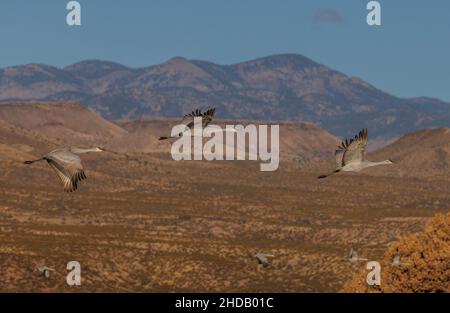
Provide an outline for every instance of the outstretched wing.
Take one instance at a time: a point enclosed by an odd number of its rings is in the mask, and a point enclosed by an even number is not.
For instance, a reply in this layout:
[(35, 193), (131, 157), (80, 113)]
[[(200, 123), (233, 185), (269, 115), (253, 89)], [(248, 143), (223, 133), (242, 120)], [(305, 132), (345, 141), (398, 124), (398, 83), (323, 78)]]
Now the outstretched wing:
[(360, 162), (364, 161), (365, 148), (367, 144), (368, 138), (368, 133), (367, 129), (362, 129), (357, 136), (349, 140), (344, 140), (339, 148), (336, 152), (341, 151), (342, 155), (342, 167), (350, 163), (356, 162)]
[(186, 114), (183, 118), (182, 123), (186, 124), (186, 126), (191, 130), (194, 126), (194, 118), (197, 117), (202, 117), (202, 127), (205, 128), (212, 120), (214, 116), (215, 112), (215, 108), (210, 108), (206, 111), (204, 112), (203, 113), (201, 109), (197, 109), (188, 114)]
[(87, 178), (85, 174), (81, 163), (81, 159), (76, 155), (72, 153), (67, 151), (56, 153), (52, 153), (45, 157), (45, 158), (50, 166), (56, 173), (62, 182), (64, 187), (64, 192), (72, 192), (76, 190), (78, 182), (82, 180)]
[(268, 258), (263, 254), (259, 253), (255, 255), (255, 257), (258, 261), (261, 264), (265, 267), (266, 267), (270, 264)]

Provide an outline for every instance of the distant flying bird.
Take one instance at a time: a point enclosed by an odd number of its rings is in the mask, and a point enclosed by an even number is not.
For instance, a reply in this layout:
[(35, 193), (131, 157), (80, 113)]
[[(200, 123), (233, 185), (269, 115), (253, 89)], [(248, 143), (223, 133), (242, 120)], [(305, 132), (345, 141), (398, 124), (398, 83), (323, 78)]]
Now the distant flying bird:
[(358, 257), (358, 255), (357, 251), (352, 248), (351, 249), (348, 256), (348, 260), (351, 262), (364, 261), (368, 261), (368, 259), (364, 258), (362, 258)]
[(263, 267), (266, 267), (270, 265), (270, 263), (268, 257), (274, 257), (274, 255), (262, 253), (257, 253), (254, 257), (257, 259), (258, 263), (263, 265)]
[(78, 182), (87, 178), (84, 172), (79, 155), (90, 152), (97, 152), (106, 151), (102, 148), (96, 147), (95, 148), (83, 149), (71, 147), (67, 147), (52, 151), (46, 155), (39, 159), (30, 161), (25, 161), (24, 164), (30, 164), (45, 160), (57, 174), (63, 184), (65, 192), (72, 192), (76, 190)]
[(411, 265), (410, 263), (406, 263), (402, 261), (401, 262), (401, 257), (399, 252), (397, 252), (394, 256), (392, 260), (391, 266), (397, 267), (400, 266), (407, 266)]
[(390, 160), (387, 160), (379, 162), (372, 162), (365, 159), (365, 148), (367, 144), (368, 138), (368, 133), (367, 129), (364, 129), (359, 132), (359, 134), (352, 139), (343, 141), (335, 152), (336, 164), (336, 170), (329, 174), (319, 176), (318, 178), (325, 178), (336, 173), (343, 171), (358, 172), (366, 168), (379, 165), (392, 164), (394, 163)]
[(186, 133), (194, 128), (194, 118), (197, 117), (201, 117), (202, 119), (202, 128), (205, 128), (212, 120), (214, 116), (215, 112), (215, 108), (209, 108), (206, 112), (202, 112), (202, 110), (201, 109), (197, 109), (188, 114), (185, 115), (182, 120), (181, 123), (186, 125), (186, 130), (182, 132), (181, 132), (176, 136), (164, 136), (159, 138), (159, 140), (164, 140), (173, 138), (177, 138), (181, 137)]
[(394, 266), (399, 266), (401, 265), (400, 256), (399, 254), (396, 254), (393, 258), (391, 265)]
[(37, 269), (39, 273), (43, 275), (45, 278), (49, 278), (51, 272), (55, 272), (56, 271), (52, 268), (45, 266), (41, 266), (43, 267), (38, 267)]

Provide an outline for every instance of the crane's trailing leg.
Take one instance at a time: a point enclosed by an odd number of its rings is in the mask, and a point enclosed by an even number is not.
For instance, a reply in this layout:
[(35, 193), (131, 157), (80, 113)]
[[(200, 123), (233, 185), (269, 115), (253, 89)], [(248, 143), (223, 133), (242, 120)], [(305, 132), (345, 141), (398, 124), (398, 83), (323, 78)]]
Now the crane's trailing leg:
[(335, 171), (328, 174), (326, 174), (318, 176), (319, 179), (327, 178), (328, 177), (341, 171), (339, 170), (335, 170)]
[(25, 161), (24, 164), (30, 164), (41, 161), (45, 160), (45, 158), (41, 158), (36, 160)]

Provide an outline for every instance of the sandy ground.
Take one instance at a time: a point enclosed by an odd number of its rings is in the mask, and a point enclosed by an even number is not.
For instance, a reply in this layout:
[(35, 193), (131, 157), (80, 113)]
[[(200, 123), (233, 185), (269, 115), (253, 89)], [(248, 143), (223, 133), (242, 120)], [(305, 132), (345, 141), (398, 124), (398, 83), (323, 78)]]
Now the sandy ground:
[[(44, 162), (28, 166), (8, 160), (0, 162), (0, 265), (3, 273), (0, 277), (0, 291), (124, 291), (165, 292), (174, 291), (277, 292), (336, 291), (366, 263), (351, 263), (345, 258), (351, 246), (357, 249), (360, 256), (374, 260), (379, 259), (388, 245), (401, 235), (421, 231), (428, 218), (439, 212), (448, 212), (450, 208), (450, 180), (443, 178), (390, 177), (372, 173), (340, 174), (321, 181), (315, 177), (328, 169), (294, 162), (282, 162), (277, 172), (259, 172), (259, 163), (247, 161), (222, 162), (192, 161), (174, 162), (165, 154), (121, 155), (90, 155), (84, 158), (87, 179), (74, 194), (65, 194), (55, 174)], [(70, 287), (66, 285), (66, 263), (73, 260), (81, 263), (82, 286)], [(274, 254), (270, 267), (263, 268), (252, 256), (258, 252)], [(56, 272), (47, 279), (39, 275), (36, 268), (43, 265), (54, 268)]]

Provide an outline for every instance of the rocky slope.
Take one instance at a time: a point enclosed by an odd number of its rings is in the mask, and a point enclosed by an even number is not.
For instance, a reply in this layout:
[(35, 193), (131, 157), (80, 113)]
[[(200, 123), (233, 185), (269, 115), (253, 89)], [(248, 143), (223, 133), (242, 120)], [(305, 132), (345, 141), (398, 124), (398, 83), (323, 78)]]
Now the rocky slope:
[(338, 136), (351, 136), (361, 128), (366, 126), (370, 129), (374, 142), (384, 143), (405, 133), (424, 128), (450, 126), (450, 104), (430, 98), (400, 99), (384, 92), (358, 78), (348, 76), (300, 55), (286, 54), (270, 56), (233, 65), (220, 65), (205, 61), (189, 60), (178, 57), (161, 64), (137, 69), (132, 69), (116, 63), (94, 60), (83, 61), (61, 69), (45, 65), (33, 64), (0, 69), (0, 100), (4, 102), (20, 100), (77, 100), (83, 102), (108, 119), (133, 119), (143, 117), (177, 117), (197, 107), (216, 106), (220, 117), (242, 120), (287, 120), (312, 122)]

